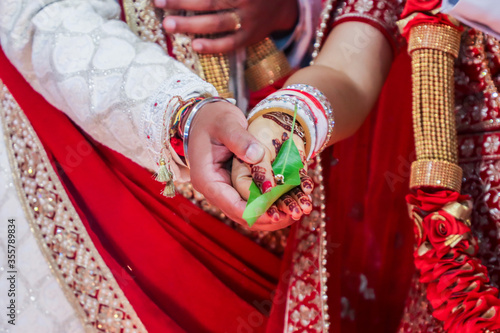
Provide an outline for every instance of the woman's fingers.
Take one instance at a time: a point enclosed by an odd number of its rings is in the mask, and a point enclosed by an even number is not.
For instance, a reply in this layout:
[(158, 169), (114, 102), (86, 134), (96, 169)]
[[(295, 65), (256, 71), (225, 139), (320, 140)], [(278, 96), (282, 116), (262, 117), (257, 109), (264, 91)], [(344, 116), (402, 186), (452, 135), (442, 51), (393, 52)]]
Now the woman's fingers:
[(276, 205), (274, 203), (266, 212), (272, 222), (276, 223), (279, 222), (282, 216), (279, 211)]
[(273, 172), (270, 158), (269, 153), (266, 153), (263, 159), (260, 163), (256, 164), (250, 166), (250, 170), (252, 178), (255, 183), (260, 190), (262, 194), (269, 192), (276, 184)]
[(312, 202), (308, 195), (306, 195), (298, 186), (291, 191), (290, 192), (291, 197), (297, 202), (299, 206), (303, 213), (307, 215), (311, 212), (313, 207)]
[(299, 220), (301, 217), (303, 213), (296, 200), (293, 199), (291, 195), (287, 194), (285, 194), (277, 201), (277, 205), (280, 210), (291, 217), (294, 220)]
[(308, 176), (307, 172), (304, 167), (303, 169), (300, 170), (301, 187), (302, 191), (307, 195), (310, 195), (312, 192), (314, 188), (314, 183), (311, 177)]
[(281, 229), (287, 227), (295, 222), (291, 217), (280, 211), (279, 212), (280, 219), (277, 222), (273, 220), (266, 214), (260, 217), (250, 229), (250, 230), (267, 231), (273, 231)]

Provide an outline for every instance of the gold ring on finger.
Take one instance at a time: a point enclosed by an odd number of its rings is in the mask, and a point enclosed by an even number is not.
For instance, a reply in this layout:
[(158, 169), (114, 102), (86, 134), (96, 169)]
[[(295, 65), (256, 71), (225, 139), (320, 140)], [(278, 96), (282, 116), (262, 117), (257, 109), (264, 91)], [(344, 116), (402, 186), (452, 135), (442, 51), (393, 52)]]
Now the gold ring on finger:
[(234, 30), (234, 31), (238, 31), (242, 26), (241, 24), (241, 20), (240, 16), (235, 12), (237, 11), (232, 11), (231, 14), (233, 18), (235, 23)]

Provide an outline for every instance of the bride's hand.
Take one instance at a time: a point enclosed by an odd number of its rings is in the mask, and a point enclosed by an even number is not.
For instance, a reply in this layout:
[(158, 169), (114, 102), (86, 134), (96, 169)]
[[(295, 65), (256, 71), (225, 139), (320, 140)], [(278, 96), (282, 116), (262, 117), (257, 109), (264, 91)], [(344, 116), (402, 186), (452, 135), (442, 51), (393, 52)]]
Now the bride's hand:
[(235, 106), (226, 102), (215, 102), (203, 106), (198, 112), (192, 123), (188, 143), (188, 155), (190, 166), (190, 172), (192, 184), (196, 190), (203, 194), (208, 201), (218, 207), (230, 218), (239, 223), (246, 225), (246, 223), (242, 218), (246, 203), (231, 184), (231, 178), (228, 163), (235, 156), (248, 163), (258, 163), (264, 158), (264, 149), (257, 139), (247, 132), (247, 120), (241, 111)]
[[(263, 193), (270, 191), (276, 184), (272, 169), (272, 165), (282, 145), (289, 137), (291, 129), (292, 117), (284, 113), (274, 112), (259, 117), (252, 122), (248, 128), (249, 133), (258, 139), (265, 148), (264, 158), (257, 164), (246, 163), (235, 156), (233, 163), (231, 176), (234, 187), (246, 201), (249, 196), (249, 189), (252, 179)], [(304, 134), (300, 126), (296, 126), (293, 138), (305, 166), (300, 172), (301, 176), (301, 185), (284, 195), (254, 224), (254, 228), (260, 230), (276, 230), (287, 226), (300, 219), (303, 214), (309, 214), (312, 209), (311, 195), (314, 184), (312, 180), (307, 174), (307, 166), (305, 162), (305, 150), (303, 138)]]

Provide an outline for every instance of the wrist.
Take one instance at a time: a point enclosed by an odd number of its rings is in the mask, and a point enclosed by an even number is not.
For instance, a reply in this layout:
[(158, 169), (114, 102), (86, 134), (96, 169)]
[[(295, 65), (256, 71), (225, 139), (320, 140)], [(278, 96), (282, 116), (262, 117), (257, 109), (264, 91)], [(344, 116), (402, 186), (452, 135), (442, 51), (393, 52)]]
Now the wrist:
[(327, 145), (330, 139), (334, 126), (333, 113), (330, 104), (324, 95), (318, 90), (310, 86), (304, 85), (293, 85), (273, 93), (255, 107), (249, 114), (249, 122), (258, 117), (267, 113), (277, 111), (293, 115), (296, 108), (297, 110), (297, 121), (304, 129), (306, 145), (306, 156), (308, 160), (322, 151)]
[(185, 161), (188, 168), (189, 168), (189, 161), (188, 150), (189, 138), (195, 119), (201, 112), (203, 108), (203, 111), (207, 111), (207, 107), (211, 104), (221, 102), (229, 103), (234, 105), (235, 101), (222, 98), (222, 97), (215, 96), (213, 97), (209, 97), (197, 102), (190, 107), (190, 109), (185, 112), (181, 118), (180, 122), (182, 127), (180, 131), (183, 143), (183, 148)]
[[(292, 124), (294, 116), (294, 112), (289, 109), (280, 107), (273, 107), (271, 108), (267, 108), (255, 113), (248, 118), (249, 130), (256, 123), (270, 122), (274, 122), (287, 131), (291, 131)], [(305, 120), (299, 115), (297, 115), (296, 120), (296, 125), (294, 130), (294, 134), (298, 136), (303, 142), (305, 150), (306, 157), (312, 146), (310, 129), (308, 126), (304, 126)]]

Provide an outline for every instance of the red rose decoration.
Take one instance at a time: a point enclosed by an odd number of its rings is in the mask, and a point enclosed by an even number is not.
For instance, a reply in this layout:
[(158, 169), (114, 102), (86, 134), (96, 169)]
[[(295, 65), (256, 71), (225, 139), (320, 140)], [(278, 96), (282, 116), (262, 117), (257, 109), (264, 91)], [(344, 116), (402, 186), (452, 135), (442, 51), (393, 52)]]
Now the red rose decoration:
[(418, 0), (407, 0), (403, 11), (401, 15), (402, 18), (405, 18), (410, 15), (416, 12), (429, 12), (433, 10), (441, 7), (441, 0), (424, 0), (426, 1)]
[[(450, 203), (462, 202), (470, 198), (453, 191), (442, 190), (432, 193), (427, 193), (420, 191), (407, 196), (408, 203), (414, 206), (412, 212), (418, 244), (414, 255), (416, 268), (420, 271), (420, 282), (426, 285), (427, 297), (433, 308), (433, 316), (437, 319), (443, 321), (444, 329), (449, 333), (473, 333), (486, 329), (495, 330), (500, 329), (500, 301), (498, 297), (499, 290), (491, 286), (486, 268), (475, 255), (478, 249), (477, 242), (470, 232), (470, 227), (447, 212), (454, 209)], [(443, 210), (443, 206), (447, 206), (447, 211)]]
[(445, 246), (444, 243), (453, 236), (457, 235), (464, 235), (471, 230), (462, 222), (457, 220), (451, 215), (444, 211), (441, 210), (435, 213), (427, 215), (423, 220), (423, 225), (427, 235), (429, 241), (436, 250), (440, 250)]
[(405, 5), (401, 18), (403, 19), (414, 14), (418, 14), (410, 20), (403, 29), (402, 34), (408, 41), (409, 37), (409, 34), (412, 27), (423, 24), (442, 24), (450, 26), (462, 31), (463, 28), (454, 24), (449, 18), (448, 15), (442, 14), (441, 13), (431, 14), (432, 11), (441, 8), (441, 0), (408, 0)]
[(450, 20), (448, 16), (444, 14), (438, 14), (430, 16), (430, 15), (419, 13), (404, 27), (402, 32), (402, 36), (409, 40), (410, 31), (412, 27), (424, 24), (438, 24), (447, 25), (452, 27), (460, 31), (464, 30), (461, 26), (457, 26), (452, 22)]
[(417, 190), (416, 193), (413, 193), (406, 196), (406, 199), (409, 204), (417, 206), (420, 209), (427, 212), (431, 212), (436, 211), (440, 209), (448, 203), (456, 201), (460, 202), (468, 200), (470, 197), (466, 195), (462, 195), (458, 192), (446, 190), (438, 191), (431, 193), (425, 192), (421, 190)]

